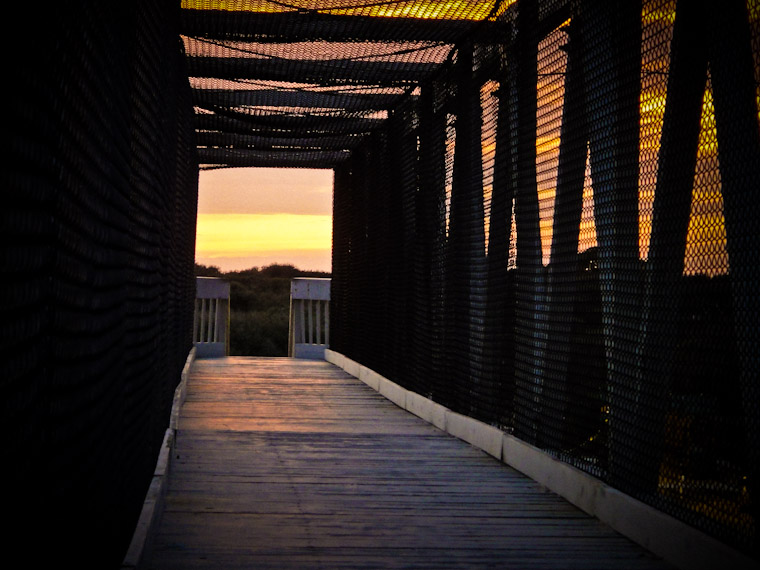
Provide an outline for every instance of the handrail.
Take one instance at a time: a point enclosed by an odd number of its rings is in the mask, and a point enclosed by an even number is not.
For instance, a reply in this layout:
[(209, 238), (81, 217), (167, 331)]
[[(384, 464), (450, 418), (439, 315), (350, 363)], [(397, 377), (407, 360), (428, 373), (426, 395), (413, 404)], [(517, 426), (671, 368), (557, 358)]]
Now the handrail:
[(294, 358), (317, 359), (324, 359), (325, 349), (329, 347), (330, 321), (329, 309), (331, 280), (327, 278), (294, 278), (291, 282), (289, 338), (288, 345), (288, 355)]
[(196, 358), (205, 358), (222, 357), (229, 355), (230, 292), (230, 283), (222, 279), (210, 277), (196, 277), (196, 293), (193, 328), (193, 342), (196, 349)]

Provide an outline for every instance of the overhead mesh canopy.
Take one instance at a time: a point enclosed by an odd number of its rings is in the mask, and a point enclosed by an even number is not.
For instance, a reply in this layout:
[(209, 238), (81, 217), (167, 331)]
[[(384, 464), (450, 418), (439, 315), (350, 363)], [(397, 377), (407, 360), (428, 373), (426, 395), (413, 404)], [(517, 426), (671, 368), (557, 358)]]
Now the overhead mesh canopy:
[(237, 2), (205, 2), (188, 0), (183, 3), (182, 28), (196, 115), (201, 168), (237, 166), (330, 168), (344, 162), (369, 133), (376, 129), (402, 100), (418, 96), (419, 86), (451, 63), (457, 41), (476, 32), (481, 40), (506, 38), (507, 28), (500, 16), (511, 2), (464, 0), (446, 2), (345, 0), (256, 0)]

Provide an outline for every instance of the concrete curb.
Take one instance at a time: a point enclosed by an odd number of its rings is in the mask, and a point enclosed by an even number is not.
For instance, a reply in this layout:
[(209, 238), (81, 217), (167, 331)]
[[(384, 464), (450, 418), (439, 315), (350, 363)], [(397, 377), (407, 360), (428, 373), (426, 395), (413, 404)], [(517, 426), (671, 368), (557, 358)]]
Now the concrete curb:
[(502, 456), (502, 442), (504, 433), (497, 428), (486, 424), (470, 417), (448, 410), (446, 412), (446, 431), (450, 434), (469, 443), (474, 446), (479, 448), (495, 458), (501, 460)]
[(750, 569), (758, 570), (759, 566), (757, 562), (708, 535), (608, 485), (602, 481), (497, 428), (450, 410), (414, 392), (409, 391), (339, 353), (327, 349), (325, 359), (361, 380), (396, 404), (442, 430), (471, 444), (519, 471), (651, 552), (679, 568), (691, 570), (711, 570), (715, 568)]
[(446, 431), (447, 408), (421, 395), (414, 392), (408, 391), (406, 398), (406, 410), (442, 430)]
[(160, 519), (163, 509), (166, 492), (166, 483), (171, 470), (173, 451), (176, 441), (176, 433), (180, 410), (186, 398), (187, 381), (191, 366), (195, 359), (196, 351), (194, 346), (189, 353), (181, 374), (180, 382), (175, 390), (169, 426), (166, 431), (152, 479), (129, 547), (121, 565), (121, 570), (131, 570), (140, 568), (145, 553), (150, 549), (151, 529)]
[(388, 380), (382, 377), (380, 377), (378, 384), (378, 392), (392, 402), (402, 409), (406, 409), (406, 396), (408, 391), (399, 385)]

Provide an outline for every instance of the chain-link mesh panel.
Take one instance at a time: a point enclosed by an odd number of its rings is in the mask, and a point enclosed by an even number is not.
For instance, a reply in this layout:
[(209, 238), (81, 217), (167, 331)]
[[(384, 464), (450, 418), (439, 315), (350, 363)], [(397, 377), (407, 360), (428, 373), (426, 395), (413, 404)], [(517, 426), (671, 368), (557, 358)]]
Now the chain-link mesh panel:
[(166, 4), (145, 2), (104, 7), (92, 2), (75, 2), (36, 11), (33, 40), (10, 31), (21, 50), (12, 58), (10, 99), (0, 232), (2, 331), (3, 446), (7, 459), (3, 485), (11, 493), (9, 519), (15, 521), (6, 545), (31, 563), (70, 560), (78, 567), (116, 567), (125, 553), (150, 482), (172, 403), (173, 393), (189, 350), (194, 292), (193, 261), (197, 189), (197, 165), (189, 89), (178, 31), (178, 10)]
[[(350, 265), (342, 261), (346, 238), (336, 238), (334, 287), (355, 299), (383, 304), (360, 319), (339, 313), (334, 347), (412, 389), (461, 412), (494, 424), (632, 495), (756, 557), (758, 417), (758, 227), (760, 147), (758, 124), (758, 12), (741, 1), (717, 10), (703, 3), (648, 0), (642, 3), (576, 2), (517, 3), (498, 17), (509, 26), (500, 43), (473, 34), (457, 42), (448, 62), (431, 80), (421, 80), (413, 111), (400, 112), (407, 130), (393, 123), (384, 128), (383, 147), (372, 141), (350, 160), (351, 179), (336, 189), (335, 236), (354, 228)], [(387, 290), (367, 297), (351, 288), (362, 281), (361, 272), (383, 268)], [(381, 216), (386, 243), (372, 242), (365, 260), (357, 245), (370, 238), (373, 216)], [(410, 147), (402, 133), (417, 129), (416, 188), (410, 188)], [(384, 196), (359, 197), (353, 210), (342, 197), (370, 187)], [(377, 163), (388, 176), (378, 178)], [(359, 214), (368, 227), (357, 226)]]

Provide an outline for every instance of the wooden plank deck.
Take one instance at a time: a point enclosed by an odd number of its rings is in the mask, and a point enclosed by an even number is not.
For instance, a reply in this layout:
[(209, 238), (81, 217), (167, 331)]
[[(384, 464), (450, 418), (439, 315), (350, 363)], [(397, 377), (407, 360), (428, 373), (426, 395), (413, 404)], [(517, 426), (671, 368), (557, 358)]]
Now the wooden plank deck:
[(670, 567), (529, 479), (468, 444), (450, 436), (397, 407), (358, 380), (326, 362), (263, 358), (230, 358), (195, 362), (179, 424), (174, 466), (170, 477), (166, 507), (145, 566), (152, 570), (237, 569), (504, 568), (655, 569)]

